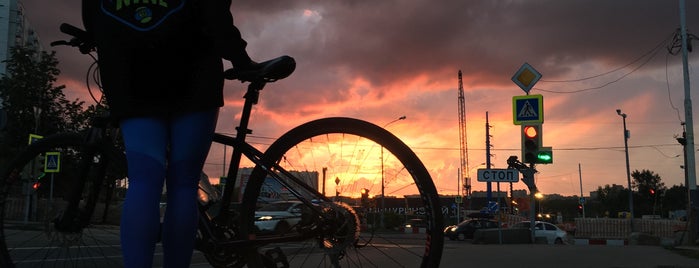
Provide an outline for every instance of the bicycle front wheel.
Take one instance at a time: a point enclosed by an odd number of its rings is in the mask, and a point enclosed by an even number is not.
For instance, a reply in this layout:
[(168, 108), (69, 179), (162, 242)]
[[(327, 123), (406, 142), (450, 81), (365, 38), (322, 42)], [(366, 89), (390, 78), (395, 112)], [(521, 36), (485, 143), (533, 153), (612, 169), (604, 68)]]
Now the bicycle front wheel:
[(116, 180), (125, 178), (126, 166), (121, 152), (110, 146), (84, 143), (84, 136), (77, 133), (67, 133), (47, 137), (35, 142), (17, 156), (0, 176), (0, 267), (122, 267), (118, 225), (120, 214), (118, 193), (114, 186)]
[[(371, 123), (351, 118), (326, 118), (303, 124), (286, 133), (270, 146), (264, 155), (266, 163), (276, 163), (280, 168), (259, 165), (252, 171), (246, 186), (243, 199), (243, 219), (253, 219), (247, 225), (255, 240), (257, 261), (254, 256), (248, 265), (253, 268), (279, 264), (297, 267), (439, 267), (444, 241), (442, 230), (443, 222), (440, 201), (434, 184), (427, 170), (411, 149), (391, 133)], [(409, 225), (418, 222), (420, 226)]]

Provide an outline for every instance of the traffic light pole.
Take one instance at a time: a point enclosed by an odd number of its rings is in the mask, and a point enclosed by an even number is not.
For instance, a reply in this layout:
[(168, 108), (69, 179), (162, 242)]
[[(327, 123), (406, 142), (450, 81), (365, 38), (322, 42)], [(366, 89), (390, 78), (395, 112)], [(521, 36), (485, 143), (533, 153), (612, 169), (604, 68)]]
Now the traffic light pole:
[(517, 169), (523, 176), (522, 180), (528, 188), (530, 192), (530, 225), (531, 239), (532, 243), (536, 243), (535, 236), (535, 194), (538, 190), (535, 184), (534, 175), (537, 171), (535, 168), (535, 164), (531, 163), (529, 167), (523, 163), (518, 160), (517, 156), (510, 156), (507, 161), (508, 168)]

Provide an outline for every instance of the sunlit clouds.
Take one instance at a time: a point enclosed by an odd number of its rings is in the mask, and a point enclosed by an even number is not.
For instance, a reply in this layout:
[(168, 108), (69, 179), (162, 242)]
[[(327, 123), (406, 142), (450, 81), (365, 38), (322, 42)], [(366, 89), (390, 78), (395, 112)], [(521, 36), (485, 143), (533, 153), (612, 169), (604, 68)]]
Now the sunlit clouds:
[[(248, 51), (253, 59), (260, 61), (286, 54), (296, 58), (298, 68), (291, 77), (267, 86), (261, 94), (260, 104), (254, 108), (251, 124), (255, 145), (263, 149), (275, 138), (296, 125), (318, 118), (333, 116), (355, 117), (383, 126), (403, 115), (408, 117), (385, 127), (406, 142), (424, 162), (442, 194), (456, 194), (459, 157), (457, 74), (462, 69), (465, 94), (469, 163), (474, 192), (485, 190), (485, 184), (476, 181), (476, 170), (486, 162), (486, 111), (489, 116), (492, 165), (504, 169), (508, 156), (520, 154), (520, 128), (512, 123), (512, 96), (525, 94), (509, 79), (525, 61), (544, 75), (531, 94), (543, 94), (545, 110), (544, 144), (554, 148), (554, 165), (538, 165), (537, 184), (544, 193), (579, 195), (581, 174), (584, 194), (606, 184), (626, 185), (622, 119), (614, 111), (621, 108), (627, 115), (631, 171), (646, 169), (658, 173), (667, 186), (684, 184), (682, 149), (674, 137), (682, 132), (681, 122), (684, 118), (683, 87), (680, 57), (669, 54), (666, 48), (679, 24), (678, 1), (627, 0), (507, 1), (416, 0), (356, 1), (270, 1), (234, 0), (231, 8), (236, 24), (249, 44)], [(80, 25), (79, 3), (32, 1), (23, 1), (29, 18), (45, 45), (64, 36), (57, 31), (61, 21)], [(56, 50), (62, 72), (59, 83), (66, 85), (68, 93), (88, 101), (83, 80), (91, 59), (72, 49), (61, 48)], [(217, 131), (233, 133), (246, 84), (228, 81)], [(371, 196), (381, 191), (375, 176), (368, 174), (360, 178), (343, 179), (339, 187), (345, 193), (357, 195), (362, 188), (371, 188)], [(213, 178), (222, 174), (223, 147), (213, 146), (206, 172)], [(699, 2), (687, 1), (688, 29), (699, 29)], [(402, 182), (396, 179), (388, 181), (387, 195), (406, 194), (396, 190)], [(696, 88), (699, 78), (695, 68), (690, 68), (691, 88)], [(690, 54), (690, 66), (697, 66), (696, 55)], [(523, 183), (515, 183), (513, 189), (525, 189)]]

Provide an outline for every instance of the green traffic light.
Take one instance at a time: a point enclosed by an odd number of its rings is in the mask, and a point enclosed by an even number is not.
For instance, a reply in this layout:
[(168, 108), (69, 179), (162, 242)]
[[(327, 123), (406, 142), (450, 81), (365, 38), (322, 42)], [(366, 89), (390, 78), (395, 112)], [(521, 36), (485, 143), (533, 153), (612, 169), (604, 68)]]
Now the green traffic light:
[(537, 154), (537, 163), (544, 164), (551, 164), (553, 161), (552, 151), (539, 151)]
[(538, 155), (538, 159), (542, 161), (548, 162), (548, 161), (552, 160), (552, 157), (550, 155), (543, 153), (542, 153)]

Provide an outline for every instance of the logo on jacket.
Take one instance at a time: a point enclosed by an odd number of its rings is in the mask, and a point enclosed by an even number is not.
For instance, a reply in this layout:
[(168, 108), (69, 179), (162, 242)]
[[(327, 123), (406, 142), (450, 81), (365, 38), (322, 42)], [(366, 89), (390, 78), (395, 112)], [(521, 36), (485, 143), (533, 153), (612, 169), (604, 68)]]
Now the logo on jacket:
[(102, 12), (129, 27), (139, 31), (148, 31), (157, 27), (169, 18), (173, 14), (182, 9), (187, 0), (100, 0)]

